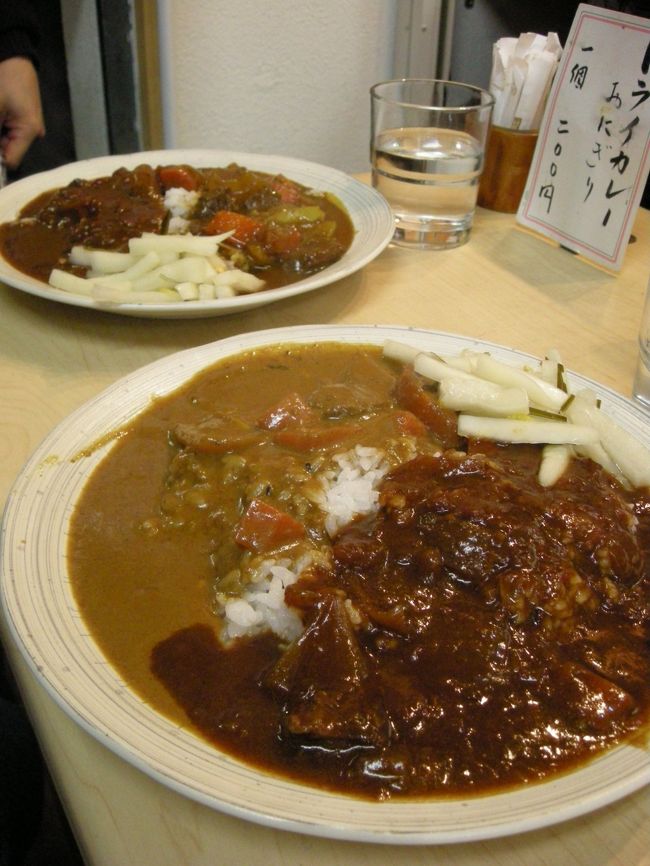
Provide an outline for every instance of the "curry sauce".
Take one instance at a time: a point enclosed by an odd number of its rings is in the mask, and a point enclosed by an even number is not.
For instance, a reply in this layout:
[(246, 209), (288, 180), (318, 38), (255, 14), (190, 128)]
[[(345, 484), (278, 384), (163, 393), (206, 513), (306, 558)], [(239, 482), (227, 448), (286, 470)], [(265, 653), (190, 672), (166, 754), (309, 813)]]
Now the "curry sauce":
[[(266, 348), (222, 362), (144, 412), (91, 476), (74, 518), (69, 552), (74, 590), (83, 616), (103, 651), (130, 685), (157, 709), (246, 762), (305, 783), (372, 799), (482, 793), (549, 778), (646, 729), (650, 714), (650, 501), (647, 491), (628, 491), (592, 461), (576, 458), (554, 488), (537, 484), (540, 449), (457, 439), (449, 412), (438, 405), (434, 391), (374, 348), (323, 344)], [(246, 587), (246, 558), (279, 557), (305, 544), (320, 553), (285, 591), (285, 601), (303, 622), (300, 634), (288, 641), (266, 631), (225, 641), (218, 599), (235, 596)], [(378, 486), (378, 507), (328, 535), (321, 510), (309, 491), (335, 455), (360, 445), (385, 452), (391, 466)], [(259, 513), (283, 530), (279, 536), (260, 531)]]

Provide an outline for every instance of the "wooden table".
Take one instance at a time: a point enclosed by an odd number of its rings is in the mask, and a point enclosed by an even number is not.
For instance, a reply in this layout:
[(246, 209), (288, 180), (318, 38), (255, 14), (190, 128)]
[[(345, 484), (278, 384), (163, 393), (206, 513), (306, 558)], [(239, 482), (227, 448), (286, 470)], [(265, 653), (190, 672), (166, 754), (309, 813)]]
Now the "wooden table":
[[(164, 355), (248, 330), (312, 323), (374, 323), (416, 326), (481, 338), (540, 355), (555, 346), (569, 367), (629, 396), (637, 353), (636, 336), (650, 265), (650, 211), (640, 210), (623, 269), (617, 277), (606, 273), (516, 228), (513, 216), (479, 210), (470, 242), (457, 250), (438, 252), (411, 251), (391, 246), (364, 270), (333, 285), (302, 296), (231, 317), (177, 321), (133, 319), (47, 302), (0, 285), (0, 494), (3, 502), (24, 461), (47, 433), (69, 413), (122, 375)], [(70, 720), (36, 682), (8, 639), (7, 649), (50, 768), (88, 866), (223, 866), (233, 864), (248, 866), (348, 866), (441, 864), (495, 866), (565, 864), (640, 866), (650, 864), (650, 787), (592, 815), (546, 829), (495, 841), (440, 847), (386, 847), (324, 840), (268, 829), (220, 814), (168, 790), (117, 757)]]

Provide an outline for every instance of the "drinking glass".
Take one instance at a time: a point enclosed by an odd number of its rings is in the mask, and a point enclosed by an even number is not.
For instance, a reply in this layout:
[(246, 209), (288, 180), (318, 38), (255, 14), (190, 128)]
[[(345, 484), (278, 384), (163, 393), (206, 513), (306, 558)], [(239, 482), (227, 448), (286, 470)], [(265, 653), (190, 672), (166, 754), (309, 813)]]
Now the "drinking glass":
[(431, 79), (401, 79), (381, 82), (371, 87), (371, 157), (373, 186), (384, 195), (393, 209), (396, 225), (394, 242), (404, 246), (431, 249), (446, 249), (459, 246), (469, 239), (476, 204), (479, 179), (483, 165), (485, 144), (494, 100), (490, 93), (478, 87), (456, 82)]
[(636, 372), (632, 390), (634, 398), (640, 402), (646, 408), (650, 409), (650, 282), (649, 280), (646, 295), (639, 333), (639, 353)]

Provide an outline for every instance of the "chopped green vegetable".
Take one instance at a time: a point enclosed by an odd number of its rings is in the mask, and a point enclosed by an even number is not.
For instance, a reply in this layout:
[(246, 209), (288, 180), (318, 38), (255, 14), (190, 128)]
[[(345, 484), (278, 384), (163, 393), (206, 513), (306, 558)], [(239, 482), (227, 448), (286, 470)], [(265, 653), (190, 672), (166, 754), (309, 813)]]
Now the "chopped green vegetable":
[(530, 415), (537, 416), (535, 417), (561, 422), (566, 422), (567, 418), (563, 414), (554, 412), (536, 407), (530, 407)]
[(280, 224), (298, 224), (323, 221), (325, 215), (322, 209), (316, 205), (295, 206), (291, 205), (285, 205), (272, 212), (269, 221)]

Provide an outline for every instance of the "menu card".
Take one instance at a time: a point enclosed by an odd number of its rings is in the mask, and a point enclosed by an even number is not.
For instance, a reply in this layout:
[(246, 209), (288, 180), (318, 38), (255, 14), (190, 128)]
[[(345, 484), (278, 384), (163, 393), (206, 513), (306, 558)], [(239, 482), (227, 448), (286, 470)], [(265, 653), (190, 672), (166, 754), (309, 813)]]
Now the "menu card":
[(548, 100), (526, 186), (517, 215), (519, 223), (610, 269), (620, 270), (633, 223), (650, 169), (650, 20), (581, 3), (578, 8)]

